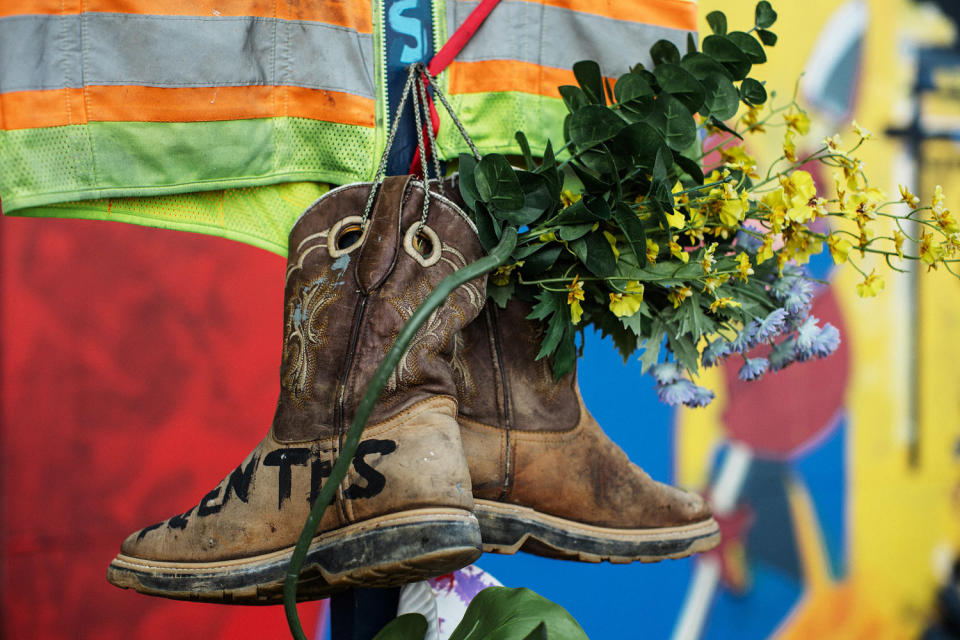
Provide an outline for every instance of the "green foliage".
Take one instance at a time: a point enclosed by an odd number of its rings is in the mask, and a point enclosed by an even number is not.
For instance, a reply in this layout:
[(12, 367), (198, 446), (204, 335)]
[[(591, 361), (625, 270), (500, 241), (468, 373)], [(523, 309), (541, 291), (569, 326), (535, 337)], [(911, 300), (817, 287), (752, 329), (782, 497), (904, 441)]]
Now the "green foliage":
[(428, 626), (426, 618), (422, 615), (418, 613), (409, 613), (397, 617), (385, 626), (374, 638), (374, 640), (423, 640), (426, 634)]
[[(696, 290), (677, 305), (667, 300), (674, 288), (701, 281), (704, 273), (698, 262), (705, 249), (694, 249), (703, 240), (681, 233), (692, 213), (674, 198), (674, 188), (695, 191), (705, 184), (697, 143), (703, 126), (732, 131), (723, 121), (735, 117), (741, 107), (765, 104), (768, 95), (762, 83), (749, 75), (755, 65), (766, 62), (764, 47), (777, 39), (770, 29), (777, 15), (766, 1), (756, 6), (755, 25), (748, 31), (730, 31), (724, 13), (714, 11), (706, 17), (712, 31), (698, 46), (691, 37), (683, 54), (673, 43), (661, 39), (650, 48), (651, 68), (639, 64), (617, 79), (612, 89), (595, 61), (579, 61), (573, 69), (577, 84), (558, 87), (567, 110), (562, 163), (548, 144), (538, 165), (525, 135), (518, 133), (517, 142), (526, 170), (513, 169), (505, 156), (491, 153), (478, 162), (461, 155), (460, 190), (474, 217), (484, 248), (493, 246), (506, 226), (520, 226), (521, 233), (508, 283), (491, 286), (489, 296), (501, 306), (513, 296), (534, 303), (532, 318), (544, 321), (545, 331), (539, 357), (550, 357), (557, 377), (573, 368), (576, 358), (576, 332), (588, 323), (608, 334), (625, 356), (644, 348), (643, 365), (648, 369), (666, 349), (692, 372), (697, 369), (697, 344), (702, 336), (716, 329), (723, 316), (709, 310), (713, 297)], [(616, 297), (631, 296), (636, 313), (622, 318), (607, 308)], [(643, 302), (626, 288), (628, 283), (643, 283)], [(764, 309), (758, 307), (736, 311), (748, 319)], [(688, 256), (689, 264), (680, 262), (673, 244)], [(564, 193), (565, 180), (576, 188)]]

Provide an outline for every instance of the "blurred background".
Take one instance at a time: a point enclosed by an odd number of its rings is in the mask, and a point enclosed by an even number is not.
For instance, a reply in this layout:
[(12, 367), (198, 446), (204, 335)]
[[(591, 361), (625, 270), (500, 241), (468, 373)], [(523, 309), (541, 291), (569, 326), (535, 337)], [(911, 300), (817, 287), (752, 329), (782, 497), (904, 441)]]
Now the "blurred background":
[[(853, 270), (834, 272), (828, 254), (810, 266), (826, 282), (818, 292), (813, 314), (840, 327), (844, 341), (838, 354), (745, 384), (736, 379), (736, 366), (708, 371), (701, 382), (718, 392), (708, 409), (675, 411), (659, 404), (637, 361), (624, 365), (610, 344), (588, 335), (579, 380), (588, 406), (616, 442), (655, 478), (702, 491), (713, 499), (725, 540), (717, 550), (691, 559), (648, 565), (588, 565), (524, 556), (484, 556), (477, 564), (508, 586), (526, 586), (568, 608), (592, 638), (754, 639), (773, 638), (960, 638), (960, 593), (955, 583), (960, 542), (960, 364), (960, 282), (944, 273), (920, 271), (889, 277), (879, 298), (859, 299)], [(273, 415), (282, 332), (282, 257), (220, 238), (108, 222), (5, 217), (0, 226), (0, 638), (282, 638), (287, 634), (281, 607), (219, 607), (143, 597), (106, 584), (104, 571), (127, 533), (191, 505), (261, 438)], [(954, 0), (921, 3), (904, 0), (775, 2), (780, 38), (761, 74), (783, 99), (796, 93), (813, 120), (809, 146), (836, 132), (853, 142), (852, 118), (876, 134), (860, 153), (875, 184), (893, 196), (902, 182), (928, 204), (936, 184), (943, 185), (951, 206), (960, 211), (960, 9)], [(718, 7), (727, 12), (731, 28), (752, 24), (753, 3), (700, 0), (701, 16)], [(310, 634), (324, 638), (328, 609), (322, 601), (300, 607)], [(748, 150), (767, 160), (781, 152), (748, 139)], [(832, 179), (817, 175), (824, 189)]]

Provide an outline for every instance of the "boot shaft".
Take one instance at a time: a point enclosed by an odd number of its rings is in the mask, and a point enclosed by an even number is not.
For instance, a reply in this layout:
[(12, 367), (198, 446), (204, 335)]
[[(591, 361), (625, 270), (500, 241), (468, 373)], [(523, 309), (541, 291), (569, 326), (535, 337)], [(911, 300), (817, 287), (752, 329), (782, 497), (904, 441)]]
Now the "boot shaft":
[[(291, 231), (285, 286), (284, 335), (280, 395), (274, 421), (274, 435), (283, 442), (307, 441), (344, 433), (370, 379), (406, 321), (445, 276), (479, 258), (483, 253), (472, 223), (453, 203), (432, 193), (426, 224), (419, 229), (424, 196), (422, 184), (404, 176), (388, 178), (379, 189), (366, 230), (361, 227), (362, 215), (372, 184), (351, 185), (329, 192), (304, 213)], [(485, 279), (477, 279), (457, 288), (420, 329), (377, 402), (369, 421), (371, 425), (387, 419), (420, 401), (438, 395), (456, 397), (452, 364), (457, 361), (458, 331), (477, 316), (485, 298)]]
[(513, 298), (504, 309), (488, 303), (475, 322), (462, 330), (464, 367), (456, 371), (460, 415), (480, 423), (502, 428), (530, 431), (566, 431), (576, 427), (581, 414), (576, 384), (576, 373), (572, 372), (556, 380), (548, 358), (536, 360), (544, 333), (542, 323), (527, 319), (533, 308), (527, 303)]

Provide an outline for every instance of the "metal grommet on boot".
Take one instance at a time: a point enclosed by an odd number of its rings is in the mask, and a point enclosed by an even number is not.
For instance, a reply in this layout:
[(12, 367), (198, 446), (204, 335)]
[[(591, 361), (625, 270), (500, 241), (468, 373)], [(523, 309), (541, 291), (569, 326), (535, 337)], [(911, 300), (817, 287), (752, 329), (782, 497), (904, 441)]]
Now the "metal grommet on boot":
[[(441, 243), (436, 233), (427, 225), (414, 224), (410, 226), (404, 236), (403, 244), (405, 251), (423, 267), (430, 267), (437, 263), (440, 259), (442, 251)], [(424, 241), (429, 244), (427, 253), (423, 254)]]
[[(327, 238), (328, 250), (330, 257), (335, 259), (350, 253), (361, 246), (365, 238), (368, 227), (361, 216), (349, 216), (340, 220), (334, 224), (329, 233)], [(352, 235), (356, 235), (356, 239), (345, 246), (340, 246), (341, 240), (347, 239)]]

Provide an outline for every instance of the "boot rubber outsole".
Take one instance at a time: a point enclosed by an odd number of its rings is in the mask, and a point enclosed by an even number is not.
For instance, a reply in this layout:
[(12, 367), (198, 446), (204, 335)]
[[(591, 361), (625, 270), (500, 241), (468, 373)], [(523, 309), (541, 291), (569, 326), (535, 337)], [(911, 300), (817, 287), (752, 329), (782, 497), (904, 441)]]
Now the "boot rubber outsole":
[[(481, 555), (481, 540), (477, 519), (468, 510), (435, 508), (404, 511), (349, 525), (315, 537), (306, 556), (298, 588), (298, 601), (321, 599), (348, 588), (359, 587), (392, 587), (448, 573), (471, 563)], [(283, 585), (293, 546), (270, 553), (246, 558), (213, 562), (164, 562), (141, 559), (120, 554), (111, 563), (107, 572), (107, 580), (116, 586), (155, 596), (192, 601), (254, 605), (279, 604), (283, 598)]]
[(606, 561), (623, 564), (637, 561), (645, 563), (658, 562), (665, 559), (678, 559), (714, 548), (720, 541), (719, 527), (713, 518), (683, 526), (647, 529), (620, 529), (601, 527), (577, 522), (539, 512), (531, 508), (486, 500), (475, 500), (475, 512), (480, 523), (484, 552), (513, 554), (521, 550), (541, 556), (595, 563)]

